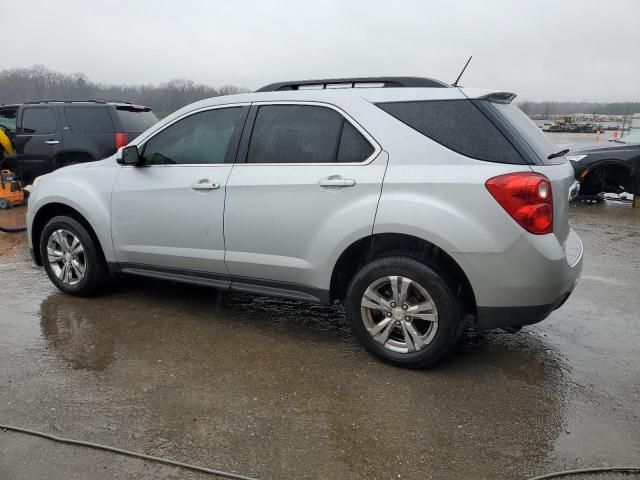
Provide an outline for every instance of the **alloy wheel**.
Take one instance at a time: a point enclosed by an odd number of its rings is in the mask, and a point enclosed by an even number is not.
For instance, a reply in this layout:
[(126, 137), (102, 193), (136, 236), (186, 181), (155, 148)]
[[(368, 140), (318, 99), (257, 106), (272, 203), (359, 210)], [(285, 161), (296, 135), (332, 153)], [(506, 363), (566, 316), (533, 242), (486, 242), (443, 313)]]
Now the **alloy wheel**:
[(435, 337), (438, 327), (438, 312), (434, 301), (425, 288), (416, 281), (407, 277), (397, 276), (385, 276), (371, 283), (364, 293), (361, 302), (361, 316), (367, 330), (374, 340), (382, 345), (387, 349), (400, 353), (408, 353), (420, 351), (429, 345)]
[(69, 286), (74, 286), (80, 283), (84, 279), (86, 272), (86, 257), (83, 246), (78, 237), (73, 233), (64, 229), (57, 229), (50, 236), (47, 243), (47, 254), (49, 263), (54, 274), (60, 281)]

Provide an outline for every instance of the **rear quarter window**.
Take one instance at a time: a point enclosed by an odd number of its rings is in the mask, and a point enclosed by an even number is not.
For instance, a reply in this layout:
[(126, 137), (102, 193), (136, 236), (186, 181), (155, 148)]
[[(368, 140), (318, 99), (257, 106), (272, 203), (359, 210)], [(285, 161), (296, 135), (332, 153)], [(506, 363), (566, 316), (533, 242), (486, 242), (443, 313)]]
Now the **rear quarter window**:
[(112, 133), (115, 131), (111, 116), (107, 107), (85, 107), (73, 106), (64, 108), (64, 113), (70, 128), (73, 133)]
[(475, 159), (499, 163), (520, 164), (526, 163), (522, 156), (489, 119), (469, 100), (436, 100), (432, 101), (419, 101), (378, 103), (377, 106), (415, 130), (446, 147), (456, 152)]
[(134, 109), (126, 107), (117, 107), (116, 109), (117, 115), (119, 119), (121, 131), (126, 132), (142, 133), (159, 121), (158, 120), (154, 113), (149, 110)]

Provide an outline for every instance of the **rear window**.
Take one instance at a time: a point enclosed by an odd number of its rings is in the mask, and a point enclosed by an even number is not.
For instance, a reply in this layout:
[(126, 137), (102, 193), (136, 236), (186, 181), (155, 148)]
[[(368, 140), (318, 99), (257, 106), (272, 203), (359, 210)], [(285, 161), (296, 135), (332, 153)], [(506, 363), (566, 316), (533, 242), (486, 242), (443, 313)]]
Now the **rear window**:
[(73, 133), (114, 133), (114, 125), (107, 107), (81, 107), (73, 106), (64, 108), (64, 113), (70, 128)]
[(147, 109), (137, 109), (129, 107), (117, 107), (117, 112), (120, 122), (120, 128), (125, 132), (129, 132), (142, 133), (159, 121), (153, 112)]
[(382, 109), (415, 130), (450, 149), (466, 156), (480, 160), (502, 163), (519, 164), (526, 164), (525, 160), (515, 148), (489, 119), (469, 100), (437, 100), (433, 101), (420, 101), (381, 103), (376, 104)]
[(567, 161), (564, 156), (559, 157), (549, 160), (547, 156), (559, 150), (546, 136), (539, 127), (534, 124), (525, 113), (520, 110), (516, 105), (490, 102), (490, 104), (516, 131), (522, 138), (533, 150), (543, 164), (560, 164)]

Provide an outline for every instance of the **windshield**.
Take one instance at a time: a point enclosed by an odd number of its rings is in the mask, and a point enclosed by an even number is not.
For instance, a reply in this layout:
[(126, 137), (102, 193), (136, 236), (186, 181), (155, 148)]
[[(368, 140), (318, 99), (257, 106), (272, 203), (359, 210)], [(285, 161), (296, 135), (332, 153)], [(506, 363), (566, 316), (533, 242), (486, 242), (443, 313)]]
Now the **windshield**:
[(620, 142), (627, 143), (640, 143), (640, 129), (634, 129), (629, 132), (624, 134), (622, 138), (619, 139)]
[(0, 115), (0, 127), (3, 127), (9, 131), (12, 135), (15, 134), (16, 130), (16, 121), (15, 114), (13, 114), (13, 117), (5, 116), (1, 112)]

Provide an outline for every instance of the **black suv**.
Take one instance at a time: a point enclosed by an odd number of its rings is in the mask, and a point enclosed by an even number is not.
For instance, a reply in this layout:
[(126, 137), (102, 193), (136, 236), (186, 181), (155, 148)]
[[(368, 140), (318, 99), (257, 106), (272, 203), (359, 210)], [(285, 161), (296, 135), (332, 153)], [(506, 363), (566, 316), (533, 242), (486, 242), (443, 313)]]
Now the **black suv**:
[(30, 184), (38, 176), (70, 164), (99, 160), (112, 155), (120, 147), (125, 145), (159, 120), (148, 107), (123, 102), (87, 101), (65, 101), (51, 100), (4, 106), (0, 106), (0, 124), (9, 134), (15, 149), (15, 154), (5, 159), (4, 166), (13, 169), (22, 179), (25, 184)]

